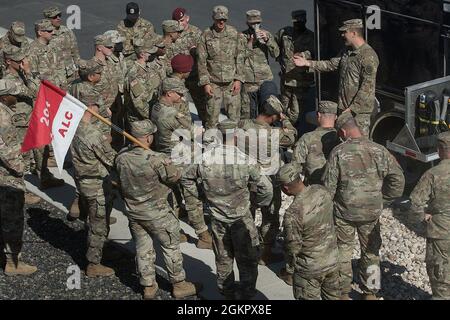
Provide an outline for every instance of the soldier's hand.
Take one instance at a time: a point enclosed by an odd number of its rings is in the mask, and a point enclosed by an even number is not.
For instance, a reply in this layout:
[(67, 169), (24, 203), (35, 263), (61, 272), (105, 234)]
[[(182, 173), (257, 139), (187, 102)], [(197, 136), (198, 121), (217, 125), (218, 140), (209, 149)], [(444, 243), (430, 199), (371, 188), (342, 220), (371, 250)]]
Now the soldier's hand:
[(257, 36), (265, 42), (267, 42), (269, 38), (268, 33), (266, 31), (260, 30), (257, 32)]
[(20, 62), (19, 67), (20, 65), (20, 71), (21, 69), (23, 73), (28, 75), (31, 74), (31, 69), (29, 61), (27, 58), (25, 58)]
[(286, 119), (286, 115), (284, 113), (280, 113), (280, 121), (282, 121)]
[(298, 67), (309, 67), (310, 65), (309, 61), (303, 57), (299, 54), (295, 54), (297, 55), (294, 55), (293, 60), (294, 64)]
[(213, 97), (213, 91), (211, 85), (208, 84), (204, 86), (204, 90), (206, 95), (210, 97)]
[(241, 87), (241, 82), (239, 80), (235, 80), (233, 84), (232, 93), (232, 95), (236, 95), (240, 93)]

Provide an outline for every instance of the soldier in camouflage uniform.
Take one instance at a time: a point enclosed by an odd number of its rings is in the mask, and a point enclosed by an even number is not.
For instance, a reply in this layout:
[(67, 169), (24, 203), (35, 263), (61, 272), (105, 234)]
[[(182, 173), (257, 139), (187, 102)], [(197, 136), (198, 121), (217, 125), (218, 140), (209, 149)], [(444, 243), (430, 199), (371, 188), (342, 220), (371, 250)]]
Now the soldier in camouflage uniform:
[[(129, 220), (129, 225), (136, 247), (136, 260), (141, 284), (144, 288), (144, 299), (153, 299), (156, 295), (158, 288), (156, 280), (155, 264), (156, 256), (154, 249), (153, 240), (157, 238), (161, 246), (169, 279), (173, 286), (173, 294), (176, 299), (196, 294), (202, 289), (192, 283), (185, 281), (185, 275), (179, 237), (180, 227), (179, 223), (167, 201), (168, 196), (171, 190), (169, 186), (179, 181), (182, 172), (171, 163), (171, 159), (164, 154), (145, 149), (137, 145), (133, 144), (121, 150), (116, 159), (115, 166), (119, 176), (121, 193), (125, 203), (126, 214)], [(131, 122), (131, 134), (146, 146), (150, 147), (157, 128), (149, 119)]]
[[(250, 211), (250, 195), (249, 184), (252, 189), (259, 183), (261, 178), (260, 169), (257, 164), (250, 164), (249, 158), (234, 145), (235, 139), (227, 139), (227, 144), (218, 143), (217, 140), (208, 145), (208, 149), (203, 155), (201, 164), (192, 164), (182, 178), (182, 186), (193, 196), (199, 198), (196, 182), (199, 181), (203, 187), (204, 192), (211, 211), (211, 227), (213, 235), (213, 248), (215, 256), (217, 273), (217, 282), (219, 290), (227, 299), (234, 299), (238, 297), (242, 299), (249, 299), (256, 294), (256, 283), (258, 271), (258, 249), (259, 243), (257, 230)], [(226, 120), (219, 123), (219, 129), (223, 136), (215, 139), (221, 140), (235, 130), (237, 123), (230, 120)], [(240, 288), (236, 288), (233, 268), (234, 258), (239, 269)], [(230, 158), (236, 161), (229, 162)]]
[(361, 256), (359, 262), (359, 273), (360, 287), (368, 300), (377, 299), (375, 295), (380, 288), (381, 278), (379, 251), (381, 245), (380, 224), (379, 220), (383, 207), (383, 199), (389, 202), (402, 195), (405, 181), (401, 168), (394, 157), (387, 149), (363, 136), (353, 117), (350, 112), (346, 111), (337, 119), (336, 126), (341, 137), (346, 141), (334, 148), (329, 157), (322, 179), (323, 183), (329, 190), (334, 200), (334, 211), (339, 253), (340, 271), (340, 280), (343, 299), (349, 299), (352, 279), (352, 267), (351, 263), (355, 233), (357, 231), (361, 249)]
[(207, 110), (208, 116), (207, 118), (206, 129), (213, 128), (217, 125), (222, 104), (223, 102), (228, 117), (234, 121), (238, 121), (240, 117), (240, 98), (241, 84), (244, 80), (242, 72), (243, 70), (243, 48), (242, 37), (235, 28), (226, 24), (228, 17), (228, 9), (223, 6), (214, 6), (213, 13), (214, 24), (203, 32), (197, 48), (197, 55), (199, 78), (199, 85), (203, 86), (207, 99)]
[[(86, 260), (89, 262), (85, 272), (88, 277), (105, 276), (109, 276), (114, 275), (114, 270), (101, 264), (103, 248), (109, 232), (109, 220), (113, 204), (112, 187), (109, 172), (113, 166), (116, 153), (105, 139), (97, 124), (92, 120), (92, 114), (86, 111), (77, 129), (71, 145), (71, 151), (74, 168), (74, 178), (79, 195), (79, 202), (81, 215), (87, 218), (87, 227), (88, 231)], [(81, 101), (93, 111), (98, 112), (98, 95), (85, 95)]]
[(43, 10), (44, 18), (49, 19), (55, 30), (52, 40), (50, 44), (57, 53), (58, 57), (62, 60), (63, 67), (60, 71), (66, 78), (66, 82), (62, 87), (63, 89), (67, 89), (70, 83), (78, 78), (77, 68), (80, 58), (77, 42), (74, 32), (66, 26), (62, 25), (62, 12), (58, 7), (54, 6)]
[(301, 113), (308, 111), (309, 107), (314, 105), (314, 94), (315, 86), (314, 75), (305, 71), (304, 69), (296, 68), (292, 60), (295, 53), (308, 52), (313, 55), (315, 51), (314, 37), (314, 33), (310, 30), (306, 28), (306, 10), (296, 10), (291, 13), (293, 25), (280, 29), (276, 35), (276, 40), (280, 49), (280, 54), (277, 59), (281, 67), (280, 78), (281, 100), (286, 110), (286, 114), (293, 124), (295, 124), (299, 131), (303, 130), (300, 126), (298, 121)]
[(450, 264), (449, 260), (450, 254), (450, 148), (450, 132), (446, 132), (438, 135), (438, 149), (441, 160), (438, 165), (430, 169), (423, 175), (411, 194), (412, 211), (414, 216), (419, 218), (426, 223), (426, 256), (425, 260), (432, 291), (433, 299), (446, 300), (450, 300)]
[(175, 56), (175, 54), (172, 47), (180, 36), (182, 31), (183, 31), (183, 27), (175, 20), (164, 20), (162, 24), (163, 36), (163, 40), (165, 44), (166, 50), (166, 56), (169, 61)]
[(286, 236), (285, 243), (289, 255), (293, 257), (294, 267), (293, 293), (296, 299), (307, 300), (338, 300), (341, 295), (340, 291), (337, 241), (333, 217), (333, 201), (330, 194), (324, 186), (314, 184), (314, 185), (305, 186), (300, 178), (296, 163), (291, 163), (282, 167), (277, 175), (277, 179), (283, 192), (289, 196), (294, 196), (294, 200), (285, 213), (283, 223)]
[(310, 71), (326, 72), (338, 70), (339, 74), (338, 103), (338, 116), (345, 110), (349, 109), (355, 116), (356, 121), (365, 136), (369, 137), (371, 118), (373, 114), (377, 112), (375, 105), (376, 100), (375, 95), (376, 77), (379, 61), (377, 54), (365, 41), (363, 37), (363, 23), (361, 19), (346, 20), (340, 30), (345, 41), (345, 45), (349, 47), (341, 53), (339, 56), (326, 61), (314, 61), (308, 60), (303, 57), (296, 55), (293, 60), (296, 66), (308, 66)]
[(23, 176), (25, 167), (20, 151), (20, 144), (17, 138), (18, 133), (12, 118), (16, 115), (11, 111), (11, 107), (15, 102), (15, 96), (19, 94), (21, 89), (15, 85), (14, 81), (2, 79), (0, 81), (0, 251), (0, 258), (2, 266), (5, 254), (6, 258), (6, 263), (4, 271), (6, 275), (28, 275), (38, 271), (35, 266), (28, 265), (21, 261), (21, 255), (23, 231), (24, 227), (24, 198), (25, 186)]
[(197, 113), (205, 126), (206, 122), (206, 116), (207, 112), (206, 105), (206, 97), (202, 86), (199, 85), (198, 67), (197, 60), (197, 46), (203, 32), (197, 27), (189, 23), (190, 22), (190, 18), (185, 8), (176, 8), (172, 13), (172, 19), (178, 21), (183, 28), (183, 31), (178, 39), (172, 46), (172, 51), (174, 55), (182, 54), (187, 55), (191, 55), (194, 59), (194, 64), (191, 72), (186, 82), (186, 86), (188, 89), (194, 104), (197, 110)]
[(152, 23), (145, 19), (140, 16), (140, 10), (138, 4), (131, 2), (126, 5), (126, 18), (121, 21), (120, 22), (117, 27), (117, 30), (120, 34), (125, 40), (123, 43), (123, 53), (126, 60), (135, 60), (137, 57), (135, 51), (134, 45), (134, 40), (138, 39), (150, 41), (154, 41), (157, 36), (154, 30)]
[(256, 119), (258, 106), (260, 105), (259, 98), (259, 92), (261, 84), (265, 81), (269, 81), (273, 80), (273, 75), (269, 65), (269, 55), (273, 58), (279, 57), (279, 47), (271, 33), (265, 30), (259, 28), (262, 21), (261, 12), (257, 10), (250, 10), (246, 12), (248, 29), (243, 32), (244, 39), (245, 44), (244, 49), (244, 81), (245, 81), (241, 95), (242, 104), (241, 109), (241, 117), (244, 119)]
[[(172, 75), (169, 77), (179, 79), (183, 81), (184, 85), (186, 85), (186, 80), (188, 79), (193, 67), (194, 61), (191, 55), (178, 54), (171, 59), (171, 67), (173, 71)], [(189, 101), (184, 97), (183, 97), (179, 107), (179, 111), (189, 118), (191, 117), (189, 106)]]
[[(290, 122), (283, 113), (283, 107), (280, 101), (272, 94), (263, 105), (260, 113), (256, 119), (249, 119), (241, 120), (237, 126), (250, 136), (255, 133), (258, 141), (249, 142), (244, 151), (249, 155), (256, 157), (262, 171), (266, 174), (261, 177), (262, 185), (269, 186), (269, 191), (263, 196), (264, 200), (259, 197), (253, 200), (261, 204), (262, 223), (259, 229), (263, 245), (263, 250), (258, 264), (265, 265), (277, 261), (277, 257), (272, 252), (272, 246), (274, 245), (279, 228), (279, 210), (281, 206), (281, 190), (274, 186), (274, 177), (281, 162), (280, 148), (286, 148), (292, 146), (296, 139), (296, 131)], [(267, 145), (267, 153), (263, 155), (260, 149), (263, 145)], [(282, 128), (273, 126), (276, 121), (282, 121)], [(273, 142), (274, 136), (278, 139)], [(253, 203), (253, 209), (257, 206)]]
[(4, 36), (0, 38), (0, 78), (2, 77), (2, 73), (6, 66), (4, 62), (3, 53), (3, 49), (10, 46), (15, 46), (24, 50), (25, 54), (27, 55), (29, 48), (29, 42), (25, 35), (25, 24), (20, 21), (14, 21), (11, 25), (9, 30)]

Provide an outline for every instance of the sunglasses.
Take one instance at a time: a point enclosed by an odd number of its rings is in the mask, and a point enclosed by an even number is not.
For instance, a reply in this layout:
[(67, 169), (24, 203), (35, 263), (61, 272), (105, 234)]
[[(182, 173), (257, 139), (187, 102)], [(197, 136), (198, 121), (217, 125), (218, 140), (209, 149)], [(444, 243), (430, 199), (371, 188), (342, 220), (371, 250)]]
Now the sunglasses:
[(50, 18), (53, 19), (61, 18), (62, 14), (59, 14), (57, 15)]
[(42, 30), (44, 32), (51, 33), (55, 30)]

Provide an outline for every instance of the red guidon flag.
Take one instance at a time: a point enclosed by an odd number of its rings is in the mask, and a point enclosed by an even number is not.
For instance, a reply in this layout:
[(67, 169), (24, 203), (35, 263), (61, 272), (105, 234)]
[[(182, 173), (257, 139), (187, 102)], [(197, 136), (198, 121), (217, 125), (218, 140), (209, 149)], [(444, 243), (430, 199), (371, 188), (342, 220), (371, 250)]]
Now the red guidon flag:
[(24, 152), (47, 145), (51, 143), (53, 147), (55, 159), (60, 173), (63, 168), (64, 160), (79, 123), (87, 107), (82, 103), (69, 94), (58, 87), (45, 80), (43, 80), (40, 86), (37, 98), (31, 117), (29, 126), (22, 145), (21, 151)]

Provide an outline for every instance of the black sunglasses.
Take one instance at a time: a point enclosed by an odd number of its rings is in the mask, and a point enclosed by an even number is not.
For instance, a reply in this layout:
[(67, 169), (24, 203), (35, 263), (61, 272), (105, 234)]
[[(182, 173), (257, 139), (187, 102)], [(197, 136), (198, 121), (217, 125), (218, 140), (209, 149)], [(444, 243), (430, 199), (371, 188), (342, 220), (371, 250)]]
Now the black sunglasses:
[(62, 14), (61, 13), (55, 16), (51, 17), (51, 19), (61, 18)]

